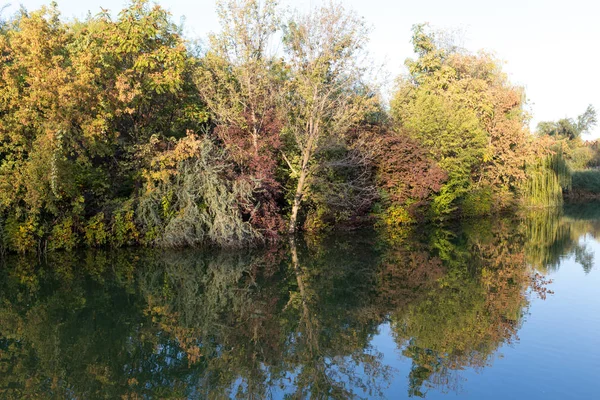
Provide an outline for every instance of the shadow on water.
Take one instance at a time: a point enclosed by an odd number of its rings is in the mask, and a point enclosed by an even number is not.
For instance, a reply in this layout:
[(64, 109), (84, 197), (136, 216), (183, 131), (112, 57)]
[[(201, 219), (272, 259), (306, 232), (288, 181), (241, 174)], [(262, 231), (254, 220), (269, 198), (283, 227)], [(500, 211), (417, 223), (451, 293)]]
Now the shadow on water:
[[(532, 296), (544, 297), (547, 292), (544, 273), (558, 267), (561, 258), (573, 253), (586, 271), (593, 265), (593, 256), (578, 238), (600, 231), (600, 210), (565, 208), (563, 214), (543, 212), (516, 219), (481, 220), (453, 227), (433, 226), (416, 231), (362, 232), (336, 237), (295, 239), (277, 248), (239, 252), (92, 251), (73, 254), (54, 253), (42, 261), (16, 257), (5, 259), (0, 278), (0, 397), (5, 398), (276, 398), (380, 398), (392, 380), (406, 379), (408, 396), (425, 397), (431, 388), (444, 392), (460, 391), (464, 368), (480, 370), (491, 364), (500, 345), (515, 342)], [(385, 356), (372, 342), (384, 326), (389, 326), (398, 357), (411, 361), (408, 377), (383, 361)]]

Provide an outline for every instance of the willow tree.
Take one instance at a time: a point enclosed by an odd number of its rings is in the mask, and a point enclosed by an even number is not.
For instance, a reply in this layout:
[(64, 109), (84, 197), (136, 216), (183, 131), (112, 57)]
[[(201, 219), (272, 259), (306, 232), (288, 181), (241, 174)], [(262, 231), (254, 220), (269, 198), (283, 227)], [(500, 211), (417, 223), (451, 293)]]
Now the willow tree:
[(284, 27), (284, 48), (290, 76), (286, 90), (284, 107), (286, 112), (286, 132), (298, 157), (285, 157), (293, 177), (297, 179), (289, 225), (289, 232), (294, 233), (297, 227), (298, 213), (307, 191), (315, 163), (315, 156), (330, 138), (344, 135), (362, 119), (375, 105), (375, 97), (370, 95), (362, 78), (368, 74), (363, 63), (368, 31), (363, 20), (348, 12), (340, 4), (330, 4), (293, 19)]
[[(538, 141), (537, 143), (543, 150), (537, 150), (538, 155), (535, 160), (527, 165), (527, 180), (523, 186), (524, 195), (523, 202), (526, 206), (535, 207), (542, 207), (562, 205), (563, 201), (563, 189), (569, 189), (571, 186), (571, 171), (564, 156), (562, 145), (559, 143), (552, 146), (544, 141)], [(543, 149), (544, 145), (548, 149)]]

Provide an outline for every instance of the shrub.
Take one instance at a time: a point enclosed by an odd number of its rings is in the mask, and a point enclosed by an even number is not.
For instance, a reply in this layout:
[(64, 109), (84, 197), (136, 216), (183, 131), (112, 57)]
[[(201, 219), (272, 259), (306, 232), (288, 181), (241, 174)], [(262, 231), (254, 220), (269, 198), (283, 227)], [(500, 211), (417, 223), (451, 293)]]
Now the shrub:
[(379, 216), (386, 225), (394, 225), (412, 222), (430, 215), (431, 203), (440, 191), (447, 177), (446, 173), (428, 156), (428, 151), (415, 140), (402, 133), (397, 133), (373, 139), (377, 154), (376, 161), (377, 180), (378, 186), (382, 192), (379, 207), (380, 211)]
[(63, 249), (69, 251), (75, 248), (78, 243), (78, 236), (76, 230), (75, 232), (73, 221), (71, 217), (67, 217), (53, 227), (48, 242), (48, 250), (56, 250)]
[(108, 232), (106, 228), (105, 219), (105, 215), (101, 212), (96, 215), (89, 220), (84, 229), (85, 242), (88, 246), (95, 247), (99, 247), (105, 245), (107, 242), (108, 236)]
[(115, 213), (112, 223), (112, 227), (111, 244), (115, 247), (121, 247), (127, 245), (136, 243), (140, 237), (134, 219), (134, 211), (126, 208)]
[(151, 168), (144, 173), (146, 182), (144, 192), (140, 197), (136, 217), (146, 233), (146, 238), (156, 245), (166, 247), (198, 246), (204, 244), (214, 244), (220, 246), (237, 246), (251, 243), (261, 238), (260, 234), (243, 218), (241, 207), (250, 204), (254, 188), (248, 181), (236, 178), (224, 151), (220, 149), (208, 138), (201, 139), (192, 133), (180, 140), (172, 150), (160, 153), (154, 160)]
[(29, 252), (37, 248), (39, 241), (40, 234), (39, 229), (39, 225), (36, 217), (30, 216), (23, 223), (11, 217), (7, 222), (6, 227), (6, 235), (8, 239), (9, 247), (12, 250), (21, 253)]
[(572, 171), (572, 192), (586, 192), (596, 194), (600, 194), (600, 170), (592, 169), (587, 170)]
[(493, 208), (494, 197), (490, 187), (484, 187), (482, 188), (474, 188), (468, 193), (464, 197), (462, 201), (461, 206), (463, 216), (471, 217), (488, 215), (492, 212)]

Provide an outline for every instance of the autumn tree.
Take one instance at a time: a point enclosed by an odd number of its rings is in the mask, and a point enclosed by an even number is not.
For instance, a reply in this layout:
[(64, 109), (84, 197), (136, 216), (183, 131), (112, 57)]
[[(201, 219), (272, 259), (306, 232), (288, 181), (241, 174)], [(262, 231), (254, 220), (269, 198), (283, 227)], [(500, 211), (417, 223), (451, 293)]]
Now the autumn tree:
[[(284, 230), (294, 234), (301, 224), (307, 230), (323, 230), (344, 224), (355, 226), (378, 216), (389, 226), (437, 218), (488, 214), (511, 206), (525, 195), (544, 204), (560, 199), (570, 181), (570, 169), (589, 165), (591, 149), (572, 145), (597, 122), (592, 107), (577, 119), (542, 125), (535, 143), (528, 133), (523, 90), (511, 84), (495, 58), (485, 53), (471, 54), (453, 43), (452, 37), (434, 32), (424, 25), (415, 26), (412, 39), (417, 57), (407, 61), (408, 75), (399, 80), (390, 111), (382, 101), (366, 51), (368, 29), (363, 20), (333, 1), (306, 14), (293, 14), (284, 25), (278, 0), (219, 0), (218, 7), (221, 28), (200, 52), (189, 43), (166, 10), (148, 0), (131, 0), (117, 16), (106, 10), (82, 20), (63, 21), (56, 4), (31, 12), (22, 9), (10, 19), (0, 19), (0, 251), (70, 250), (82, 244), (93, 247), (135, 245), (174, 247), (206, 245), (237, 246), (277, 239)], [(553, 145), (569, 142), (565, 149)]]
[(63, 218), (65, 214), (78, 217), (81, 213), (82, 192), (79, 185), (91, 171), (88, 154), (81, 147), (90, 147), (81, 127), (88, 127), (93, 120), (83, 112), (92, 94), (88, 78), (78, 76), (71, 62), (68, 46), (71, 37), (68, 29), (60, 21), (58, 11), (55, 6), (30, 13), (23, 10), (9, 23), (0, 39), (0, 110), (0, 206), (0, 210), (7, 218), (7, 231), (12, 238), (13, 248), (23, 249), (36, 246), (44, 216), (52, 216), (51, 221), (56, 227), (64, 222), (65, 230), (71, 230), (72, 221), (67, 221)]
[(406, 61), (409, 74), (401, 79), (391, 105), (391, 112), (398, 125), (406, 130), (430, 151), (432, 157), (448, 173), (448, 179), (433, 202), (434, 210), (438, 215), (447, 215), (458, 209), (467, 214), (485, 214), (511, 204), (517, 196), (521, 185), (525, 180), (524, 164), (530, 155), (528, 134), (525, 125), (527, 117), (523, 110), (523, 94), (521, 89), (510, 84), (501, 69), (498, 61), (484, 53), (473, 55), (440, 39), (440, 35), (430, 30), (427, 25), (416, 25), (413, 32), (413, 46), (418, 59)]
[(0, 40), (2, 62), (0, 68), (0, 211), (5, 213), (13, 249), (32, 249), (38, 244), (52, 248), (73, 248), (83, 233), (87, 220), (94, 217), (107, 228), (102, 243), (127, 231), (131, 237), (119, 244), (135, 240), (132, 199), (140, 183), (140, 169), (148, 164), (147, 151), (152, 136), (161, 141), (170, 137), (184, 137), (187, 129), (197, 129), (207, 119), (190, 78), (192, 62), (182, 38), (166, 11), (143, 0), (135, 0), (113, 21), (107, 11), (83, 21), (62, 23), (56, 6), (29, 13), (23, 10), (10, 22)]
[(295, 180), (289, 226), (288, 231), (292, 233), (296, 232), (299, 211), (315, 169), (315, 157), (332, 139), (342, 136), (363, 118), (366, 113), (374, 107), (377, 98), (368, 89), (364, 81), (367, 71), (362, 62), (367, 38), (367, 30), (363, 20), (348, 12), (340, 4), (330, 4), (305, 15), (297, 16), (286, 25), (284, 31), (284, 44), (287, 66), (290, 76), (285, 90), (286, 138), (290, 145), (286, 159), (292, 176)]
[(429, 150), (405, 133), (386, 132), (386, 135), (373, 135), (368, 143), (375, 148), (376, 154), (375, 165), (377, 186), (380, 192), (377, 207), (377, 211), (383, 224), (389, 226), (414, 223), (428, 217), (431, 203), (442, 187), (447, 178), (446, 174), (429, 155)]
[(217, 136), (222, 140), (233, 159), (242, 169), (242, 179), (258, 181), (254, 194), (255, 200), (248, 210), (251, 222), (260, 229), (266, 237), (275, 237), (281, 229), (283, 223), (277, 203), (281, 194), (281, 188), (275, 176), (279, 158), (281, 124), (278, 116), (277, 103), (283, 76), (282, 64), (272, 51), (274, 35), (278, 32), (281, 18), (277, 0), (224, 0), (217, 3), (218, 13), (221, 23), (221, 32), (210, 35), (208, 48), (196, 73), (196, 86), (211, 115)]

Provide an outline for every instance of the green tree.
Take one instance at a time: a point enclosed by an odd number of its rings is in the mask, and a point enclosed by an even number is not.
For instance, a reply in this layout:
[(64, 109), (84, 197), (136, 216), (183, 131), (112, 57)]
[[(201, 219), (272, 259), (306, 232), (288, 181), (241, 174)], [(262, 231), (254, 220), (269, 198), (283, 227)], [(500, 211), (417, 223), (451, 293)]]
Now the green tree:
[(284, 28), (284, 40), (286, 59), (290, 75), (283, 100), (286, 113), (286, 136), (296, 155), (289, 164), (291, 174), (296, 181), (288, 231), (293, 234), (297, 228), (298, 214), (314, 171), (315, 157), (328, 142), (332, 138), (345, 134), (365, 117), (376, 106), (376, 99), (365, 86), (366, 68), (362, 58), (367, 40), (367, 31), (363, 20), (348, 12), (339, 4), (331, 3), (327, 6), (313, 10), (309, 14), (292, 19)]
[(564, 118), (554, 122), (540, 122), (537, 127), (537, 135), (546, 135), (571, 140), (580, 139), (582, 134), (586, 134), (597, 125), (597, 116), (595, 108), (589, 104), (584, 113), (578, 116), (575, 120), (571, 118)]
[(409, 71), (408, 76), (400, 79), (398, 87), (391, 104), (391, 112), (397, 124), (430, 150), (431, 156), (448, 174), (448, 178), (433, 202), (433, 215), (442, 216), (447, 215), (460, 208), (464, 214), (485, 214), (512, 204), (525, 180), (524, 166), (531, 155), (530, 143), (525, 126), (527, 117), (523, 110), (523, 90), (510, 84), (496, 59), (484, 53), (473, 55), (445, 40), (442, 35), (430, 30), (427, 25), (416, 25), (413, 30), (413, 46), (418, 59), (405, 61)]

